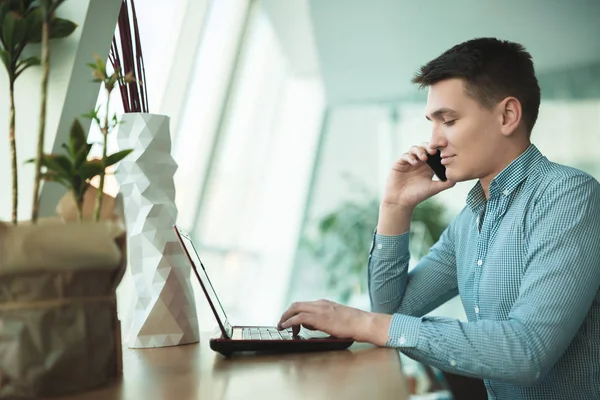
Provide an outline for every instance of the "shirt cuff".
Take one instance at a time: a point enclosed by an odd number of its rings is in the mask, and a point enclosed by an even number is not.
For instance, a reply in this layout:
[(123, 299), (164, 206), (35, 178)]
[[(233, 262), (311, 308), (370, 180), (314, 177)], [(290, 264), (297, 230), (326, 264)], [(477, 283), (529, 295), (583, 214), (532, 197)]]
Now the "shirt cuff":
[(384, 236), (375, 233), (371, 250), (371, 257), (381, 259), (396, 259), (407, 254), (409, 250), (409, 232), (398, 235), (392, 236)]
[(387, 347), (401, 348), (408, 347), (416, 347), (418, 343), (420, 330), (422, 319), (419, 317), (410, 316), (402, 314), (393, 314), (388, 334), (388, 340), (386, 344)]

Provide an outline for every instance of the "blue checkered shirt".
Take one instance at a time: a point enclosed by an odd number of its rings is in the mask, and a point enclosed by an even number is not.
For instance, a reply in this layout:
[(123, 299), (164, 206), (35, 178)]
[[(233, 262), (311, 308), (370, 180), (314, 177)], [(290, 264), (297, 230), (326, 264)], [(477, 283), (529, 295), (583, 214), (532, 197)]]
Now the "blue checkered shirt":
[[(387, 345), (398, 349), (413, 359), (449, 372), (483, 379), (490, 399), (583, 400), (600, 398), (600, 185), (596, 180), (581, 171), (551, 162), (532, 145), (491, 181), (487, 200), (479, 182), (469, 193), (465, 207), (450, 224), (428, 254), (409, 272), (408, 233), (392, 237), (375, 234), (369, 258), (369, 288), (373, 312), (393, 314)], [(458, 294), (461, 298), (468, 321), (425, 315)]]

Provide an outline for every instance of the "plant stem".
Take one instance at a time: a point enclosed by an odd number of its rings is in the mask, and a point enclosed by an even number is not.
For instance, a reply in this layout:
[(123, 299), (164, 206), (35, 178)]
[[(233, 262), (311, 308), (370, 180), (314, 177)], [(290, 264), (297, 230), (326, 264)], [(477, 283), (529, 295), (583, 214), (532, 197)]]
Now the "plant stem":
[(83, 220), (82, 201), (82, 200), (78, 198), (76, 202), (77, 210), (77, 216), (78, 222), (81, 222)]
[(37, 152), (35, 168), (35, 175), (33, 197), (32, 217), (31, 219), (32, 223), (36, 223), (38, 218), (39, 208), (39, 190), (41, 179), (41, 165), (43, 154), (45, 135), (47, 92), (50, 62), (49, 39), (50, 28), (49, 23), (50, 16), (48, 10), (44, 10), (42, 30), (42, 76), (41, 99), (40, 115)]
[(74, 187), (71, 189), (76, 206), (77, 212), (77, 221), (81, 223), (83, 220), (83, 211), (84, 199), (86, 191), (88, 186), (84, 186), (86, 187), (80, 187), (76, 188)]
[(9, 127), (9, 137), (11, 157), (12, 177), (12, 221), (13, 225), (18, 225), (18, 172), (17, 157), (15, 133), (15, 114), (14, 91), (14, 84), (15, 80), (11, 76), (10, 83), (10, 104)]
[[(110, 99), (111, 91), (107, 89), (107, 97), (105, 117), (103, 126), (101, 126), (101, 131), (103, 135), (103, 141), (102, 162), (104, 163), (106, 159), (107, 155), (107, 140), (109, 127), (109, 123), (108, 119), (109, 111)], [(98, 221), (100, 217), (100, 213), (102, 208), (103, 192), (105, 177), (105, 169), (103, 169), (100, 175), (100, 178), (95, 206), (94, 215), (94, 221)]]

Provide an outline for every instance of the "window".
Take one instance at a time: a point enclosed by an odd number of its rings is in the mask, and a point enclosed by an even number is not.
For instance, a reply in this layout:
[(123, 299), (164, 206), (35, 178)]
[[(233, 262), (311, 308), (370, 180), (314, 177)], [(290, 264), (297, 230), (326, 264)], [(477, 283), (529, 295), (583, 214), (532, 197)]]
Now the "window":
[[(218, 140), (202, 199), (194, 232), (201, 256), (229, 317), (234, 324), (255, 323), (274, 324), (284, 306), (289, 278), (315, 153), (324, 101), (320, 79), (316, 76), (296, 76), (290, 66), (267, 16), (259, 3), (254, 3), (226, 111), (218, 136)], [(211, 315), (199, 313), (200, 323), (204, 325), (214, 325)]]

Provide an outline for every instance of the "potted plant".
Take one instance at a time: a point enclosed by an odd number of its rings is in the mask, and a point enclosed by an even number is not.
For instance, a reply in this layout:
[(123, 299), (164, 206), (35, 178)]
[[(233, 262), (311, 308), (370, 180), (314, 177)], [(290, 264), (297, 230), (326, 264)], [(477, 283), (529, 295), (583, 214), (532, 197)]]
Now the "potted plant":
[[(14, 211), (12, 224), (0, 223), (0, 330), (0, 398), (35, 398), (81, 391), (107, 384), (120, 372), (120, 325), (117, 315), (115, 290), (124, 273), (126, 262), (126, 237), (120, 201), (104, 194), (101, 185), (97, 190), (90, 185), (91, 178), (103, 174), (108, 166), (121, 160), (131, 152), (125, 149), (113, 155), (106, 154), (106, 139), (102, 159), (90, 160), (88, 156), (93, 145), (89, 144), (81, 124), (77, 120), (72, 123), (68, 142), (63, 145), (62, 154), (44, 154), (43, 149), (46, 112), (46, 97), (50, 65), (49, 41), (60, 26), (74, 26), (56, 18), (56, 10), (63, 0), (4, 0), (0, 5), (6, 12), (2, 29), (3, 61), (10, 74), (38, 63), (33, 61), (14, 62), (16, 37), (31, 42), (40, 31), (42, 78), (37, 157), (29, 161), (36, 165), (35, 191), (36, 199), (41, 180), (52, 180), (70, 189), (57, 205), (57, 216), (52, 218), (37, 218), (37, 200), (33, 201), (31, 221), (18, 223)], [(111, 90), (121, 81), (129, 81), (117, 71), (108, 76), (102, 64), (97, 61), (92, 66), (95, 79), (102, 82), (106, 90)], [(106, 136), (115, 125), (116, 117), (101, 119), (96, 109), (88, 114), (101, 128)], [(9, 128), (14, 152), (14, 125), (14, 121)], [(57, 38), (69, 36), (64, 30)]]

